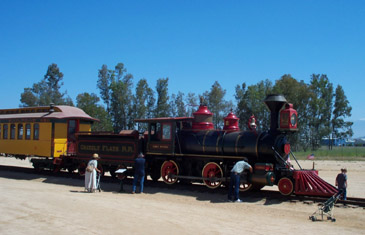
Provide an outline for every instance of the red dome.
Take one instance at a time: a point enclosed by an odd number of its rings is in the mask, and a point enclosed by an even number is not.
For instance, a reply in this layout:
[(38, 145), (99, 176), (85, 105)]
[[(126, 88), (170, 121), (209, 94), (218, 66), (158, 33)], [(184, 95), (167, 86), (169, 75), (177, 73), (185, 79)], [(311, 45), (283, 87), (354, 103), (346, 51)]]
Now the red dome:
[(238, 122), (239, 118), (237, 118), (235, 114), (231, 111), (227, 116), (227, 117), (224, 118), (224, 126), (223, 130), (230, 130), (235, 131), (239, 130)]
[(198, 110), (197, 111), (193, 113), (194, 119), (192, 126), (193, 129), (200, 130), (207, 130), (214, 129), (214, 126), (212, 120), (213, 113), (211, 113), (208, 109), (206, 105), (200, 105)]

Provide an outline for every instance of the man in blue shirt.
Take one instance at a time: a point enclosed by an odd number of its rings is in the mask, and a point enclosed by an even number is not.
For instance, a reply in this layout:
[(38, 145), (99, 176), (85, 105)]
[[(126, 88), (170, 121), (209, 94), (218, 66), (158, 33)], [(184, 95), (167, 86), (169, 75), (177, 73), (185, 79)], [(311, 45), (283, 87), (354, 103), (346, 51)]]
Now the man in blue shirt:
[[(242, 160), (237, 162), (232, 169), (230, 175), (230, 184), (228, 194), (228, 201), (242, 202), (239, 198), (239, 193), (240, 179), (241, 173), (245, 170), (249, 170), (252, 174), (253, 169), (252, 168), (247, 162)], [(234, 196), (234, 198), (232, 201), (232, 196)], [(232, 194), (234, 190), (234, 195), (232, 195)]]
[(145, 172), (145, 159), (143, 154), (141, 152), (135, 160), (134, 171), (134, 176), (132, 189), (132, 193), (133, 195), (136, 191), (136, 187), (138, 180), (140, 183), (140, 192), (143, 193), (144, 184)]
[(347, 174), (347, 170), (346, 168), (342, 168), (341, 171), (341, 173), (337, 175), (336, 180), (336, 181), (335, 185), (338, 186), (338, 189), (341, 194), (342, 192), (342, 196), (343, 200), (346, 200), (347, 198), (347, 189), (346, 191), (347, 185), (347, 177), (346, 172)]

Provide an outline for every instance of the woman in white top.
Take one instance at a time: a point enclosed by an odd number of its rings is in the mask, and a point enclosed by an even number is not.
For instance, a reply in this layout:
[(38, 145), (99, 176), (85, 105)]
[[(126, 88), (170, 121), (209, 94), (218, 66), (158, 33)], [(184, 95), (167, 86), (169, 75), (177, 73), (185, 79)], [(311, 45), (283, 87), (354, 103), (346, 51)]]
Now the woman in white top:
[(85, 190), (87, 190), (87, 192), (95, 192), (95, 191), (97, 187), (96, 182), (96, 178), (97, 174), (96, 172), (100, 173), (100, 171), (97, 167), (98, 162), (96, 161), (99, 159), (100, 159), (97, 153), (94, 153), (91, 160), (88, 163), (85, 172)]

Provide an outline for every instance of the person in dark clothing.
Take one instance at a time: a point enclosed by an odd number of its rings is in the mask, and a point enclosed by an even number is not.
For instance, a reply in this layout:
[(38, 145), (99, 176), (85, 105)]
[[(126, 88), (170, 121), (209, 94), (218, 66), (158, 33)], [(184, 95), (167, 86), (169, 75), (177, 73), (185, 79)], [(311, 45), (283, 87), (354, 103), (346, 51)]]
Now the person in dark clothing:
[(241, 160), (243, 161), (238, 161), (234, 166), (231, 171), (230, 178), (230, 182), (228, 194), (228, 201), (233, 202), (231, 201), (238, 202), (242, 202), (239, 198), (239, 193), (240, 179), (241, 175), (245, 170), (249, 170), (252, 173), (253, 170), (250, 164), (249, 164), (245, 161)]
[(342, 199), (345, 200), (347, 199), (347, 177), (346, 172), (347, 174), (347, 170), (346, 168), (342, 168), (340, 173), (337, 175), (335, 185), (339, 187), (338, 188), (339, 191), (342, 195)]
[(132, 193), (133, 195), (136, 191), (136, 186), (139, 180), (140, 184), (140, 193), (143, 193), (144, 186), (145, 170), (145, 159), (143, 154), (141, 152), (135, 160), (134, 171), (135, 169), (134, 176), (132, 189)]

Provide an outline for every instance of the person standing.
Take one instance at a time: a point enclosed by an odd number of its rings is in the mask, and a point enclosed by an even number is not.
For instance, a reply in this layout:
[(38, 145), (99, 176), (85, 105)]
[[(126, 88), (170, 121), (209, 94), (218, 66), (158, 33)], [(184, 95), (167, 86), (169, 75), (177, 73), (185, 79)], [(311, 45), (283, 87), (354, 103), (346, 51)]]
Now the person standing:
[(96, 188), (97, 190), (97, 184), (96, 179), (97, 174), (96, 172), (100, 173), (101, 171), (97, 168), (97, 164), (98, 164), (97, 160), (100, 159), (98, 154), (96, 153), (94, 153), (91, 160), (88, 163), (85, 172), (85, 190), (87, 190), (87, 192), (95, 192)]
[(140, 193), (143, 193), (144, 186), (145, 170), (145, 159), (143, 154), (141, 152), (135, 160), (134, 171), (134, 176), (132, 190), (132, 194), (135, 194), (136, 192), (136, 187), (139, 180), (140, 183)]
[(347, 177), (346, 172), (347, 174), (347, 170), (346, 168), (342, 168), (340, 173), (337, 175), (335, 184), (338, 188), (340, 194), (341, 192), (343, 200), (346, 200), (347, 198)]
[[(232, 169), (230, 175), (230, 184), (228, 194), (228, 201), (242, 202), (239, 198), (240, 177), (244, 170), (248, 170), (252, 173), (253, 170), (251, 166), (246, 161), (242, 160), (237, 162)], [(232, 200), (232, 196), (234, 197)]]

